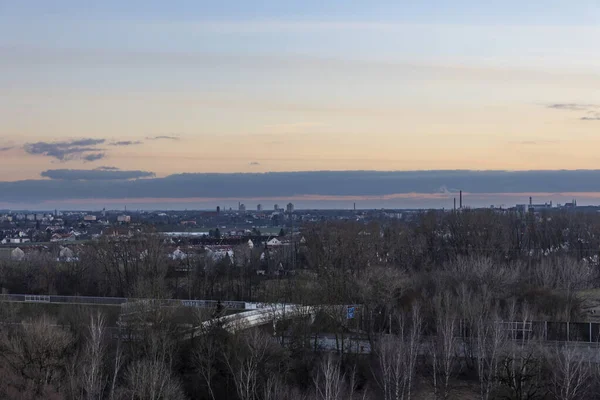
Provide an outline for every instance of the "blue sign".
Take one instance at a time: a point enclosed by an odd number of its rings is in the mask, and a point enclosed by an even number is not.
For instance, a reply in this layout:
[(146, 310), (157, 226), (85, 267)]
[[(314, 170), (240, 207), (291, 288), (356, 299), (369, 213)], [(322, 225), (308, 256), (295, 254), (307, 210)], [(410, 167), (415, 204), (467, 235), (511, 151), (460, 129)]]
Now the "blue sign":
[(348, 306), (347, 309), (347, 319), (353, 319), (355, 315), (355, 307), (353, 306)]

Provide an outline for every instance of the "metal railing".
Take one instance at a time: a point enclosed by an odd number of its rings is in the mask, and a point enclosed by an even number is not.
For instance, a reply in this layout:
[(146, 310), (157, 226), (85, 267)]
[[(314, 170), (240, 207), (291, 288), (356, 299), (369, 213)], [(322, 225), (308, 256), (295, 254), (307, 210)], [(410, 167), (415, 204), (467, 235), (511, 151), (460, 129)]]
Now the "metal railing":
[(196, 300), (168, 299), (142, 299), (134, 298), (112, 297), (71, 296), (47, 295), (17, 294), (0, 294), (0, 301), (11, 302), (36, 303), (73, 304), (98, 305), (117, 305), (142, 304), (145, 302), (156, 304), (163, 306), (177, 306), (201, 308), (214, 308), (221, 307), (227, 309), (252, 309), (254, 303), (248, 303), (241, 301)]

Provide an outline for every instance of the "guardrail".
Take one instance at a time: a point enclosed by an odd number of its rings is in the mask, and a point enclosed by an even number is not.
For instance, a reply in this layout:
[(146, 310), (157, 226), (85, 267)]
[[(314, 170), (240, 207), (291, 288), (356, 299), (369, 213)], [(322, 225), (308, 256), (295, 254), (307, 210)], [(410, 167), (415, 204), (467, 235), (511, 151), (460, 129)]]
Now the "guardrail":
[(256, 309), (258, 306), (254, 303), (249, 303), (241, 301), (196, 300), (172, 299), (142, 299), (134, 298), (112, 297), (71, 296), (49, 295), (15, 294), (0, 294), (0, 301), (11, 302), (38, 303), (73, 304), (100, 305), (113, 305), (136, 304), (147, 302), (157, 303), (162, 306), (177, 306), (201, 308), (216, 308), (221, 307), (225, 309)]

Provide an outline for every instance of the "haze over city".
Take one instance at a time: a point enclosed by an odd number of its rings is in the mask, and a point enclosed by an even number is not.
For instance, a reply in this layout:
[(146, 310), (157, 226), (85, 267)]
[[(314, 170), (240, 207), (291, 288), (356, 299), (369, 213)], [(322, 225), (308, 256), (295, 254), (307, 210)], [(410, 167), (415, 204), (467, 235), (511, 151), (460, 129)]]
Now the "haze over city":
[[(525, 203), (531, 194), (541, 200), (566, 201), (577, 195), (581, 204), (597, 204), (600, 106), (599, 6), (592, 0), (529, 2), (428, 1), (415, 4), (382, 1), (374, 2), (187, 1), (172, 3), (153, 1), (106, 1), (93, 5), (71, 0), (44, 2), (27, 0), (0, 3), (0, 207), (50, 208), (64, 204), (77, 208), (131, 205), (152, 208), (237, 204), (238, 198), (275, 202), (284, 197), (306, 207), (348, 207), (356, 201), (365, 207), (450, 207), (458, 189), (470, 193), (473, 205)], [(298, 171), (314, 171), (309, 185)], [(240, 175), (283, 171), (282, 175)], [(362, 171), (401, 171), (388, 174)], [(338, 176), (330, 171), (350, 171)], [(207, 173), (235, 174), (216, 176)]]

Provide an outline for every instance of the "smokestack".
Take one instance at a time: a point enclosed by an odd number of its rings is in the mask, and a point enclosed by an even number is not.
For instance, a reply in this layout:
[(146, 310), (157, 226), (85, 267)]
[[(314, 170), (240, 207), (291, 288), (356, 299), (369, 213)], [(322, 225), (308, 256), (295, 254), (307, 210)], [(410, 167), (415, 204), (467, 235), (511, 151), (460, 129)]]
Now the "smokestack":
[(529, 204), (531, 207), (532, 203), (532, 198), (530, 195), (529, 200)]
[(356, 203), (353, 203), (353, 208), (355, 212), (356, 210)]
[(459, 195), (459, 208), (461, 209), (463, 208), (462, 195), (462, 190), (460, 190)]
[(454, 207), (453, 208), (455, 212), (456, 210), (456, 197), (454, 197), (453, 201), (454, 199)]

